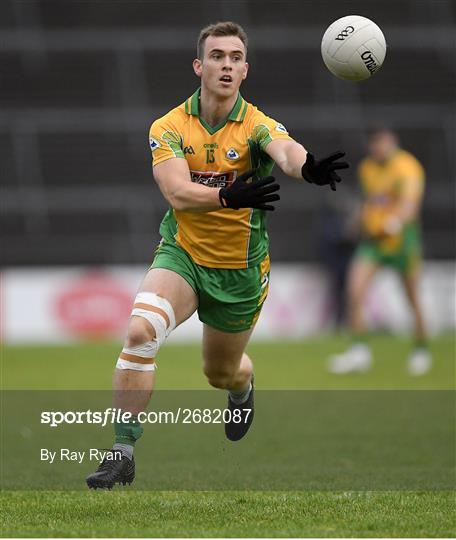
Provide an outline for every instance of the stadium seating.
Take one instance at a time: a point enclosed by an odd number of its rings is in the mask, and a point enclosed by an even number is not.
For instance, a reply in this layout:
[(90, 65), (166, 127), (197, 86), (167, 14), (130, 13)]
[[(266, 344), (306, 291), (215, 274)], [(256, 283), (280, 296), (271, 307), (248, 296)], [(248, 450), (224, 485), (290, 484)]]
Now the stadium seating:
[[(253, 1), (244, 3), (216, 2), (162, 2), (158, 11), (156, 2), (66, 3), (57, 1), (17, 2), (9, 0), (0, 3), (0, 26), (2, 78), (0, 86), (0, 153), (4, 206), (1, 218), (3, 263), (7, 265), (137, 263), (148, 262), (159, 239), (158, 226), (166, 206), (151, 176), (147, 135), (150, 122), (189, 96), (198, 84), (191, 67), (198, 30), (205, 23), (231, 18), (244, 25), (250, 37), (250, 75), (242, 90), (245, 98), (285, 124), (295, 137), (318, 155), (342, 147), (354, 165), (363, 155), (366, 130), (370, 123), (386, 123), (397, 129), (405, 148), (415, 153), (425, 166), (429, 182), (423, 212), (426, 256), (437, 259), (454, 256), (454, 133), (455, 73), (452, 5), (451, 1), (371, 0), (368, 7), (358, 0), (344, 2), (343, 11), (332, 2)], [(319, 52), (319, 41), (328, 23), (347, 12), (368, 15), (384, 29), (389, 47), (384, 67), (373, 79), (357, 84), (338, 81), (325, 70)], [(295, 261), (315, 259), (314, 228), (325, 193), (320, 190), (281, 177), (283, 190), (280, 210), (269, 218), (274, 260)], [(356, 186), (354, 169), (344, 176), (347, 189)]]

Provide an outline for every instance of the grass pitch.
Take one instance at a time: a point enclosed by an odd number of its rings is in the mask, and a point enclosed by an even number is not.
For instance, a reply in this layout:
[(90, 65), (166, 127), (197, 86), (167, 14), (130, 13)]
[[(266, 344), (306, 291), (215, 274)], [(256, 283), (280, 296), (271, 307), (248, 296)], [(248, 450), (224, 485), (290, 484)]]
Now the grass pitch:
[(4, 515), (1, 535), (10, 537), (246, 537), (454, 537), (454, 497), (452, 493), (368, 492), (198, 492), (77, 492), (13, 492), (1, 494)]
[[(452, 537), (456, 534), (454, 492), (448, 491), (337, 491), (217, 491), (153, 492), (115, 489), (111, 492), (67, 491), (3, 491), (1, 495), (2, 537), (180, 537)], [(433, 340), (431, 347), (435, 362), (432, 370), (420, 379), (407, 376), (406, 365), (409, 341), (387, 337), (373, 337), (372, 346), (376, 361), (373, 369), (365, 375), (334, 376), (326, 373), (325, 364), (328, 355), (343, 349), (347, 343), (344, 338), (331, 337), (299, 342), (253, 344), (248, 348), (255, 364), (257, 389), (454, 389), (455, 340), (449, 335)], [(66, 347), (7, 347), (3, 349), (2, 378), (4, 389), (110, 389), (113, 366), (120, 344), (97, 343)], [(202, 373), (199, 346), (167, 345), (161, 353), (157, 381), (157, 389), (208, 389)]]

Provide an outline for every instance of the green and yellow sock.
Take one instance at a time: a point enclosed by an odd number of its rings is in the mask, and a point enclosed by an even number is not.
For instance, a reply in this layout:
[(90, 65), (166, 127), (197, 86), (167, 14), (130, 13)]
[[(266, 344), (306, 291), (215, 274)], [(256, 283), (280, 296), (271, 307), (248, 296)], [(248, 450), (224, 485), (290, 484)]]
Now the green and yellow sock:
[(137, 440), (142, 436), (143, 430), (142, 424), (138, 422), (137, 416), (133, 415), (129, 422), (115, 422), (115, 444), (121, 444), (128, 445), (134, 447)]

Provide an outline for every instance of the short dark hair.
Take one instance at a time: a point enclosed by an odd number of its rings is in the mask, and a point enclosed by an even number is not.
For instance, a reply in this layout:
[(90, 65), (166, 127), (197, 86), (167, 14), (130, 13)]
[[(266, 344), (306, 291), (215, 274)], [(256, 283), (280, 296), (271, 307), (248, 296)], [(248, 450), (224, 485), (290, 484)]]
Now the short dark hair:
[(201, 59), (204, 54), (204, 48), (205, 40), (210, 36), (237, 36), (242, 42), (247, 52), (248, 39), (244, 29), (237, 23), (230, 21), (224, 21), (209, 25), (201, 30), (197, 44), (197, 58)]

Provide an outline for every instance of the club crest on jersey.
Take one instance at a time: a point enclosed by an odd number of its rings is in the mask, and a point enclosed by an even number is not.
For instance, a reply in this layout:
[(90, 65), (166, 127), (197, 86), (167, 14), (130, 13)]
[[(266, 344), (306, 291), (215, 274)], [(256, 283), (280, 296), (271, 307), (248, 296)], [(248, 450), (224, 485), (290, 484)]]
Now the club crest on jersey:
[(149, 140), (150, 148), (152, 152), (161, 146), (159, 142), (155, 139), (152, 137), (150, 137)]
[(230, 148), (226, 154), (226, 157), (231, 160), (235, 160), (239, 159), (240, 155), (239, 154), (234, 148)]
[(278, 131), (284, 133), (288, 133), (287, 130), (283, 124), (279, 123), (277, 123), (276, 128), (275, 127), (276, 131)]

